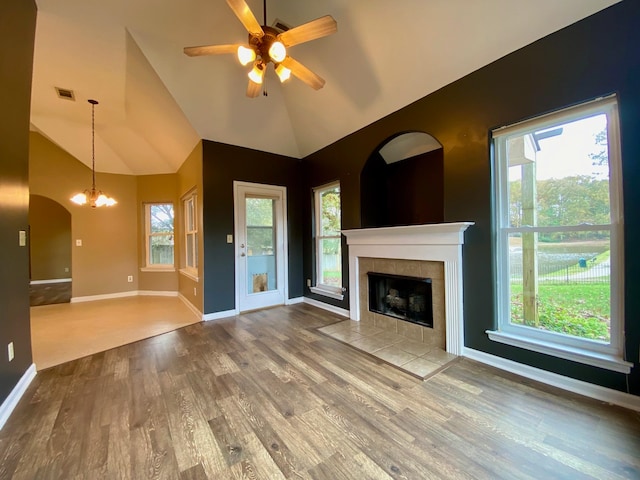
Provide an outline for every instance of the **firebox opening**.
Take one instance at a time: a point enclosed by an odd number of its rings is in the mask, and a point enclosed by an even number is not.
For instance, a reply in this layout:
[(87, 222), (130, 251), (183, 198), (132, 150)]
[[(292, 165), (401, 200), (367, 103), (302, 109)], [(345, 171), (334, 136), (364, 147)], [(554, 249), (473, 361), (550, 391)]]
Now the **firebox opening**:
[(370, 311), (396, 318), (428, 327), (433, 328), (432, 289), (432, 278), (420, 278), (372, 272), (368, 272), (369, 306)]

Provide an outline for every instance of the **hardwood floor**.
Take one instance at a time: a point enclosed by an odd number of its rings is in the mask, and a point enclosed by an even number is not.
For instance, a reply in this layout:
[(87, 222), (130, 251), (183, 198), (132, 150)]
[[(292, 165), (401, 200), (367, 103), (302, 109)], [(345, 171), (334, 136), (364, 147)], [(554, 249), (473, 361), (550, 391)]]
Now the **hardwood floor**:
[(306, 478), (321, 479), (530, 478), (640, 478), (640, 420), (637, 413), (557, 390), (465, 359), (456, 360), (424, 382), (370, 356), (318, 332), (318, 328), (344, 319), (304, 304), (249, 313), (228, 319), (194, 324), (172, 332), (72, 361), (39, 373), (0, 434), (0, 478), (113, 479), (251, 479)]

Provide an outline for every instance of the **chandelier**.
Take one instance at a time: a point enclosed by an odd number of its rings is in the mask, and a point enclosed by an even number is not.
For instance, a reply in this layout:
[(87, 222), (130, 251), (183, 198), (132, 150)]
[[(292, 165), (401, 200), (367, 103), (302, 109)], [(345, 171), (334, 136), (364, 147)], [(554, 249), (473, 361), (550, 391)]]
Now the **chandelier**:
[(113, 206), (118, 202), (114, 199), (105, 195), (102, 191), (96, 189), (95, 154), (95, 107), (99, 102), (90, 98), (88, 101), (92, 106), (92, 185), (91, 189), (85, 189), (84, 192), (74, 195), (70, 200), (79, 205), (83, 205), (88, 204), (93, 208), (105, 206)]

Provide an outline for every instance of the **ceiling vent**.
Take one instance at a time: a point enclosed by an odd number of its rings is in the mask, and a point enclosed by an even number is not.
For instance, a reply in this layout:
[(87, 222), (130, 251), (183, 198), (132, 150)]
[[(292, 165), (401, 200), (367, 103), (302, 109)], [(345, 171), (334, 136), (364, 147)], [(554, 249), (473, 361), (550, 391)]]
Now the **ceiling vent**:
[(73, 91), (69, 89), (64, 89), (59, 87), (55, 87), (55, 89), (59, 98), (68, 100), (75, 101), (75, 95)]
[(277, 18), (276, 18), (271, 26), (281, 32), (285, 32), (291, 29), (292, 27), (284, 22)]

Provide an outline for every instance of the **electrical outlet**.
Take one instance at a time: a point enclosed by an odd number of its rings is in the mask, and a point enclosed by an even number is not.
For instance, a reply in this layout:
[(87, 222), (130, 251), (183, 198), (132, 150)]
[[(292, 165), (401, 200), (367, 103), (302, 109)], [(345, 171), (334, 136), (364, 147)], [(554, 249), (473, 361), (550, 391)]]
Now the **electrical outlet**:
[(8, 361), (12, 361), (14, 358), (14, 346), (13, 342), (10, 342), (7, 347), (8, 353)]
[(133, 281), (133, 277), (134, 276), (130, 275), (127, 277), (127, 281), (130, 283), (134, 282)]
[(310, 287), (311, 285), (311, 280), (309, 279), (307, 279), (306, 282), (307, 287)]

